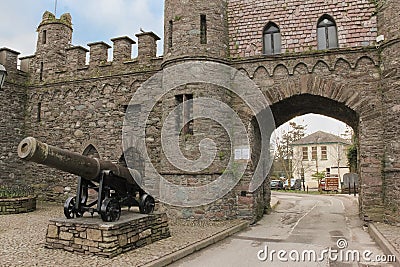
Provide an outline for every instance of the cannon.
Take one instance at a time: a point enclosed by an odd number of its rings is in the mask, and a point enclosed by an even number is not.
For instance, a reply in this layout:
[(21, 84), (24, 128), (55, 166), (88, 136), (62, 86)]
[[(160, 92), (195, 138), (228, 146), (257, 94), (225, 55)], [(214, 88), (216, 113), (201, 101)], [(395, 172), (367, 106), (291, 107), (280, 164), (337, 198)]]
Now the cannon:
[[(103, 221), (108, 222), (116, 221), (120, 218), (121, 212), (121, 206), (127, 206), (129, 210), (132, 206), (138, 206), (141, 214), (148, 214), (154, 212), (155, 202), (153, 197), (148, 194), (137, 185), (133, 176), (141, 177), (139, 172), (114, 163), (110, 161), (89, 157), (52, 146), (39, 141), (32, 137), (27, 137), (18, 144), (18, 155), (21, 159), (41, 164), (79, 176), (76, 196), (68, 198), (64, 205), (64, 213), (67, 219), (82, 217), (86, 211), (92, 215), (96, 212), (100, 215)], [(97, 192), (97, 199), (89, 199), (89, 191), (91, 189)]]

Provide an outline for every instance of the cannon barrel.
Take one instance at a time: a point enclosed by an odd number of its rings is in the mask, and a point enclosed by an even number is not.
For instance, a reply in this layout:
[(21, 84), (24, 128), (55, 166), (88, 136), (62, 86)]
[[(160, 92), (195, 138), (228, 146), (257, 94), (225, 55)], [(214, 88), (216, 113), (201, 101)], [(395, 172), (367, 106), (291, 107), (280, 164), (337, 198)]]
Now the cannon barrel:
[(115, 175), (124, 179), (131, 184), (136, 184), (135, 180), (132, 175), (140, 177), (139, 172), (113, 163), (114, 162), (87, 157), (83, 155), (58, 148), (39, 141), (33, 137), (28, 137), (22, 140), (18, 146), (18, 155), (21, 159), (41, 164), (76, 175), (80, 176), (85, 179), (93, 181), (99, 181), (101, 172), (106, 170), (111, 172)]

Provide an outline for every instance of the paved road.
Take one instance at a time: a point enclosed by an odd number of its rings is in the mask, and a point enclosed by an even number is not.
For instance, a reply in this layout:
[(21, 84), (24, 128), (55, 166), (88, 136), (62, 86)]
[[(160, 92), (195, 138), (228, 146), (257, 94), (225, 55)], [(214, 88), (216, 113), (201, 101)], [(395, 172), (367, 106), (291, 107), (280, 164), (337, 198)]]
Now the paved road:
[[(233, 236), (204, 250), (198, 252), (171, 265), (172, 267), (183, 266), (215, 266), (219, 267), (246, 266), (328, 266), (336, 267), (359, 266), (392, 266), (388, 264), (368, 262), (361, 256), (366, 251), (370, 251), (374, 254), (365, 254), (370, 258), (384, 254), (377, 246), (366, 231), (362, 221), (358, 217), (358, 208), (357, 201), (354, 196), (342, 195), (309, 195), (273, 192), (273, 196), (279, 199), (279, 204), (274, 212), (264, 218), (248, 230)], [(342, 241), (339, 245), (344, 247), (341, 251), (338, 247), (338, 239)], [(282, 261), (278, 257), (278, 253), (282, 249), (281, 255)], [(360, 254), (360, 261), (354, 260)], [(315, 260), (313, 251), (315, 251)]]

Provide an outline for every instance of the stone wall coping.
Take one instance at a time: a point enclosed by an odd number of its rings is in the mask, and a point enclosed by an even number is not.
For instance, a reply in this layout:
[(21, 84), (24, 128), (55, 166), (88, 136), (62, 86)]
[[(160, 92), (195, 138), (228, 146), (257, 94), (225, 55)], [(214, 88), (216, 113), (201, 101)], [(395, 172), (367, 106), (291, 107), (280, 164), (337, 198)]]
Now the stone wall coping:
[(36, 55), (27, 55), (29, 56), (19, 57), (20, 60), (22, 60), (28, 59), (35, 58)]
[(125, 40), (131, 43), (132, 44), (136, 44), (136, 41), (135, 41), (129, 37), (127, 36), (122, 36), (120, 37), (112, 38), (111, 41), (114, 42), (120, 40)]
[(100, 45), (104, 46), (108, 48), (110, 48), (112, 47), (108, 44), (102, 41), (97, 41), (99, 42), (94, 42), (87, 44), (89, 47), (93, 46)]
[(67, 50), (73, 50), (78, 49), (76, 50), (80, 49), (78, 50), (84, 50), (85, 52), (89, 52), (89, 50), (83, 47), (78, 45), (79, 46), (72, 46), (66, 49)]
[(19, 52), (18, 52), (9, 48), (5, 47), (1, 48), (0, 47), (0, 52), (6, 51), (14, 54), (18, 55), (21, 53)]
[[(364, 53), (379, 52), (375, 46), (368, 46), (370, 47), (352, 48), (344, 48), (328, 50), (317, 50), (309, 52), (303, 52), (291, 53), (285, 54), (285, 53), (274, 55), (259, 55), (241, 58), (232, 58), (231, 61), (232, 63), (236, 63), (256, 61), (259, 62), (265, 60), (272, 61), (276, 61), (282, 59), (295, 59), (311, 57), (317, 57), (335, 55), (345, 54)], [(375, 66), (379, 64), (379, 62), (375, 62)]]
[(10, 202), (14, 201), (14, 202), (18, 201), (22, 201), (27, 200), (36, 199), (36, 195), (35, 197), (27, 197), (11, 198), (6, 198), (4, 199), (0, 198), (0, 202)]
[(144, 32), (136, 34), (134, 35), (137, 37), (144, 36), (148, 35), (152, 37), (156, 40), (161, 40), (161, 38), (153, 32), (151, 31), (149, 32)]
[[(106, 222), (102, 221), (100, 217), (96, 216), (97, 217), (83, 217), (70, 219), (64, 218), (60, 218), (50, 219), (49, 221), (53, 223), (73, 225), (77, 225), (81, 226), (83, 225), (90, 228), (98, 228), (104, 230), (109, 230), (118, 229), (127, 225), (131, 225), (133, 220), (135, 222), (142, 219), (150, 217), (163, 216), (167, 216), (162, 213), (144, 214), (130, 212), (129, 216), (122, 216), (118, 221), (114, 222)], [(124, 214), (129, 213), (124, 211), (123, 211)]]

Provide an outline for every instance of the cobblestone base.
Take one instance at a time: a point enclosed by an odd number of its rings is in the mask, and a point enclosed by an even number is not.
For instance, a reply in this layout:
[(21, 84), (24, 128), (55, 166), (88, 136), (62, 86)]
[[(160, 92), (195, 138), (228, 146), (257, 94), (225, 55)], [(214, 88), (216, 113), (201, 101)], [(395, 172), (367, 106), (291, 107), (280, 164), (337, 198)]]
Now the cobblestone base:
[(71, 252), (112, 258), (120, 254), (136, 248), (145, 246), (162, 239), (170, 237), (167, 215), (163, 213), (157, 214), (146, 215), (129, 212), (125, 212), (117, 222), (104, 222), (99, 218), (89, 218), (63, 219), (52, 219), (48, 226), (46, 240), (46, 248), (61, 249)]

